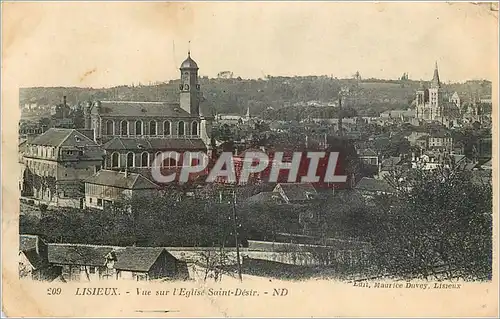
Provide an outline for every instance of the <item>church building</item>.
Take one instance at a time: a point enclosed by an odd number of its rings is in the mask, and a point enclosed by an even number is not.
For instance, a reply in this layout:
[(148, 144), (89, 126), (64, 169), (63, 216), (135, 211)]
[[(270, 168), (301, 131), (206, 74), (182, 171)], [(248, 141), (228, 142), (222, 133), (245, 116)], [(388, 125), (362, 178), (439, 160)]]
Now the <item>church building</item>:
[[(179, 102), (106, 101), (96, 101), (87, 104), (84, 110), (85, 128), (93, 130), (96, 141), (101, 144), (106, 153), (104, 167), (110, 169), (121, 170), (125, 169), (142, 173), (148, 176), (155, 161), (155, 157), (161, 153), (167, 151), (182, 153), (186, 151), (204, 151), (211, 157), (211, 137), (212, 117), (204, 115), (200, 108), (200, 102), (202, 96), (198, 79), (198, 66), (188, 51), (188, 56), (180, 66), (181, 80), (179, 85), (180, 97)], [(176, 160), (171, 160), (163, 164), (171, 167), (182, 167), (182, 158)]]
[(460, 105), (457, 105), (457, 100), (449, 97), (447, 93), (443, 89), (440, 80), (437, 62), (436, 62), (433, 79), (432, 80), (429, 87), (423, 85), (416, 91), (416, 117), (419, 121), (428, 122), (439, 122), (448, 127), (456, 119), (460, 117)]

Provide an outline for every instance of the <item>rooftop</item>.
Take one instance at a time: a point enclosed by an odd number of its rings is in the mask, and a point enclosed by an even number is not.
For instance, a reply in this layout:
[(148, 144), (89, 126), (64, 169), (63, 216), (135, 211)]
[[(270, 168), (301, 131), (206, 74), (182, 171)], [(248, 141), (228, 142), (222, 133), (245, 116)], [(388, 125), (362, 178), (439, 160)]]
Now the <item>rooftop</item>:
[(386, 192), (386, 193), (394, 191), (394, 190), (385, 180), (363, 177), (357, 184), (355, 187), (356, 190), (366, 191), (373, 192)]
[(84, 183), (116, 187), (118, 188), (138, 190), (139, 189), (155, 189), (159, 187), (152, 181), (148, 179), (140, 174), (127, 172), (128, 173), (111, 170), (100, 170), (92, 176), (86, 179)]
[(158, 151), (167, 150), (183, 150), (187, 151), (194, 150), (206, 150), (206, 145), (201, 139), (173, 138), (165, 138), (157, 137), (159, 138), (137, 137), (115, 137), (103, 145), (104, 150), (154, 150)]

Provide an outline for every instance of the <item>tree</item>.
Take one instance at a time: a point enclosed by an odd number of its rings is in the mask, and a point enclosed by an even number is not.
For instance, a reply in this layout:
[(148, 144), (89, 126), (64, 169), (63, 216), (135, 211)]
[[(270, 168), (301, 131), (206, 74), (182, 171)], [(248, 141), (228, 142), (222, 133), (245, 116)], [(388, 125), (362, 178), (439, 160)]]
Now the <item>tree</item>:
[[(492, 263), (492, 185), (479, 185), (473, 182), (470, 172), (442, 170), (435, 172), (414, 170), (406, 173), (404, 177), (395, 172), (388, 177), (387, 181), (396, 189), (395, 200), (383, 206), (379, 204), (371, 224), (375, 225), (370, 231), (371, 240), (375, 247), (376, 260), (382, 269), (396, 275), (411, 278), (459, 278), (476, 280), (481, 279), (491, 279)], [(435, 271), (439, 265), (442, 269), (439, 274)]]

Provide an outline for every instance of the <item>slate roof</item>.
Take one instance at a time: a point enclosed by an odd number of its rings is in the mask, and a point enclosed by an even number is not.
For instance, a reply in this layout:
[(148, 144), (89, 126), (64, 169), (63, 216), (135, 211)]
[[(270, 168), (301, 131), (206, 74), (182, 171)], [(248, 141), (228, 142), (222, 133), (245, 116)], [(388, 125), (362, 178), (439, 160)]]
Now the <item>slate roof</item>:
[(290, 201), (294, 201), (311, 200), (307, 196), (308, 193), (313, 194), (315, 197), (317, 194), (315, 187), (310, 183), (279, 183), (277, 186), (279, 185), (283, 191)]
[(189, 118), (198, 117), (198, 115), (192, 115), (181, 108), (178, 102), (147, 102), (125, 101), (100, 101), (101, 106), (99, 112), (100, 115), (104, 117), (131, 117), (136, 118), (153, 117), (166, 118), (164, 117), (175, 118)]
[(96, 246), (90, 246), (75, 244), (48, 244), (48, 259), (51, 264), (70, 265), (95, 266), (105, 266), (106, 262), (106, 255), (113, 251), (114, 247)]
[(206, 150), (206, 144), (200, 139), (185, 139), (163, 138), (149, 138), (119, 137), (115, 137), (103, 145), (103, 149), (111, 151), (114, 150), (152, 150), (156, 151), (169, 150)]
[(127, 172), (129, 173), (110, 170), (101, 170), (96, 173), (84, 181), (85, 183), (116, 187), (118, 188), (138, 190), (139, 189), (155, 189), (159, 187), (152, 181), (145, 177), (140, 174)]
[(154, 247), (156, 248), (146, 247), (128, 247), (124, 249), (116, 252), (116, 256), (117, 260), (114, 265), (114, 268), (118, 270), (136, 271), (145, 272), (149, 271), (158, 258), (162, 252), (167, 251), (163, 248)]
[(67, 146), (82, 146), (80, 147), (91, 145), (95, 146), (97, 145), (94, 141), (75, 129), (51, 128), (35, 138), (30, 144), (35, 145), (50, 146), (54, 147)]
[(364, 177), (356, 184), (355, 188), (356, 190), (372, 192), (385, 192), (389, 193), (395, 190), (384, 180)]
[(24, 235), (23, 233), (20, 237), (19, 249), (26, 257), (34, 268), (38, 269), (48, 265), (47, 250), (47, 245), (39, 236), (35, 235)]

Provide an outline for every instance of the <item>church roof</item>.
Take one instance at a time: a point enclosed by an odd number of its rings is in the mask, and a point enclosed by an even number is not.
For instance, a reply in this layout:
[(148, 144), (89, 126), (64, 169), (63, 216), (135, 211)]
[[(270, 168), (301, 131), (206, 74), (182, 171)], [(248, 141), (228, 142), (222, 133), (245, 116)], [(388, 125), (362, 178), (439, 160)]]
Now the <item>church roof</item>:
[(174, 138), (167, 138), (125, 137), (115, 137), (103, 145), (103, 148), (108, 151), (119, 150), (131, 150), (148, 151), (153, 150), (157, 151), (168, 150), (205, 150), (207, 145), (200, 139)]
[(125, 101), (100, 101), (101, 106), (99, 112), (100, 116), (111, 117), (132, 117), (137, 118), (152, 117), (156, 117), (165, 118), (163, 117), (180, 118), (197, 117), (197, 114), (191, 115), (180, 107), (179, 103), (167, 102), (147, 102)]
[(190, 57), (190, 52), (188, 52), (188, 56), (187, 59), (182, 62), (180, 69), (198, 69), (197, 63)]

